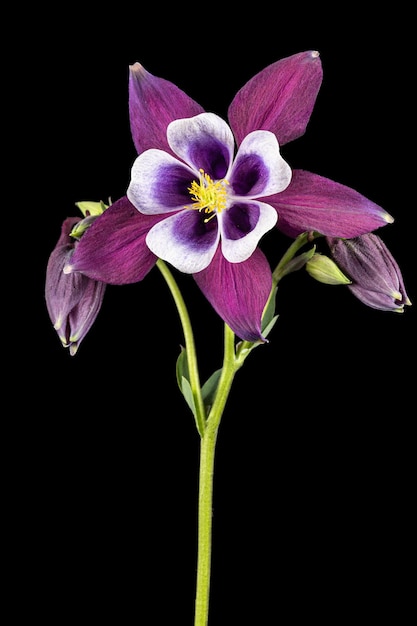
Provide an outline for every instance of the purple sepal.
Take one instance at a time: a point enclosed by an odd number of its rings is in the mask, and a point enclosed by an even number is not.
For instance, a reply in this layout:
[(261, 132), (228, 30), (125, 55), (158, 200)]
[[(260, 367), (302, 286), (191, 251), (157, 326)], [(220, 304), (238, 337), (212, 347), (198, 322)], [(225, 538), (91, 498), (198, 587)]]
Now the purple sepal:
[(83, 235), (66, 269), (67, 272), (81, 272), (91, 278), (111, 284), (126, 284), (141, 281), (156, 263), (157, 258), (147, 247), (145, 239), (151, 227), (161, 220), (161, 216), (152, 216), (141, 214), (124, 195), (103, 212), (94, 222)]
[(293, 170), (292, 179), (288, 187), (278, 194), (268, 197), (267, 202), (275, 208), (278, 214), (277, 229), (293, 238), (306, 231), (316, 231), (327, 236), (349, 238), (358, 236), (390, 223), (394, 220), (385, 210), (353, 189), (341, 184), (313, 173), (302, 170)]
[(272, 287), (272, 276), (270, 266), (265, 256), (260, 249), (256, 249), (249, 259), (240, 263), (228, 263), (218, 248), (213, 260), (207, 268), (193, 275), (199, 287), (217, 313), (239, 338), (250, 342), (261, 341), (266, 341), (261, 332), (261, 322), (263, 311)]
[(173, 154), (167, 142), (167, 125), (175, 119), (191, 117), (205, 111), (203, 108), (174, 84), (167, 80), (152, 75), (138, 62), (129, 67), (129, 113), (132, 138), (138, 154), (150, 148), (157, 148)]
[(322, 81), (322, 67), (320, 58), (317, 52), (311, 51), (306, 51), (281, 59), (265, 68), (253, 77), (237, 92), (228, 109), (228, 118), (238, 145), (242, 142), (243, 138), (252, 131), (262, 129), (271, 131), (275, 134), (281, 146), (303, 135), (310, 118)]

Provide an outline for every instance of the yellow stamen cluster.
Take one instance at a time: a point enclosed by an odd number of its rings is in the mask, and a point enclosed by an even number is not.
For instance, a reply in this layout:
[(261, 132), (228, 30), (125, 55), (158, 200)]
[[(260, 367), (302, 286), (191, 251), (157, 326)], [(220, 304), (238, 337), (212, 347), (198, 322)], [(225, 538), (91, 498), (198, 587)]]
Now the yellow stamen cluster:
[(199, 183), (194, 180), (188, 188), (192, 200), (194, 204), (186, 207), (203, 211), (207, 214), (212, 214), (205, 221), (209, 221), (217, 213), (219, 213), (226, 208), (227, 198), (227, 191), (226, 187), (229, 183), (226, 179), (222, 179), (216, 182), (213, 181), (209, 175), (200, 169)]

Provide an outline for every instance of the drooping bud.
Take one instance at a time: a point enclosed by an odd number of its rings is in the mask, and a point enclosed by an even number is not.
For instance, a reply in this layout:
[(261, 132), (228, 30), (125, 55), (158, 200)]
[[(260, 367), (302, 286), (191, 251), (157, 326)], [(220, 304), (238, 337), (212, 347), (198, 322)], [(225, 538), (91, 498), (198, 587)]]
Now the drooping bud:
[(81, 273), (64, 274), (63, 269), (69, 262), (78, 242), (69, 235), (76, 225), (85, 220), (75, 217), (64, 220), (61, 229), (61, 234), (57, 243), (49, 258), (46, 271), (45, 294), (46, 304), (50, 319), (64, 347), (68, 347), (71, 355), (75, 354), (81, 342), (93, 324), (101, 307), (104, 295), (106, 284), (89, 278)]
[(398, 312), (404, 312), (404, 306), (412, 304), (406, 292), (401, 271), (396, 261), (381, 238), (374, 233), (369, 233), (352, 239), (326, 238), (333, 258), (340, 268), (352, 281), (348, 287), (354, 295), (366, 305), (377, 309)]
[(340, 269), (334, 261), (327, 256), (316, 252), (307, 262), (305, 266), (309, 275), (319, 282), (331, 285), (344, 285), (349, 284), (352, 282)]

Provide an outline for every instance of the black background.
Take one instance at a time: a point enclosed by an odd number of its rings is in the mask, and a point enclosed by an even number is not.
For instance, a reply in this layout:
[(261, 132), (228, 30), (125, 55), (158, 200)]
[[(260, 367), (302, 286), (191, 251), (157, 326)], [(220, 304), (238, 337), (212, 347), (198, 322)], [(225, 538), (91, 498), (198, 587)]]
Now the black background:
[[(12, 99), (20, 109), (16, 164), (22, 175), (14, 188), (13, 225), (29, 236), (29, 244), (20, 248), (16, 285), (23, 304), (13, 309), (19, 330), (5, 338), (11, 347), (6, 379), (14, 385), (6, 420), (10, 428), (5, 478), (10, 500), (11, 589), (18, 592), (13, 611), (56, 624), (79, 621), (192, 625), (194, 610), (199, 439), (191, 415), (176, 385), (175, 365), (183, 335), (172, 297), (156, 268), (140, 284), (108, 288), (99, 317), (74, 358), (62, 348), (48, 318), (44, 301), (45, 267), (65, 217), (77, 214), (75, 201), (116, 199), (125, 193), (135, 153), (130, 134), (127, 104), (128, 66), (138, 60), (150, 72), (174, 82), (207, 109), (224, 117), (236, 91), (267, 64), (302, 50), (318, 49), (325, 77), (305, 136), (282, 148), (283, 155), (293, 168), (303, 168), (351, 186), (385, 208), (396, 220), (379, 232), (400, 264), (410, 299), (416, 302), (415, 259), (414, 53), (408, 15), (347, 9), (273, 10), (252, 6), (225, 14), (225, 7), (201, 6), (180, 9), (129, 5), (91, 11), (79, 6), (62, 13), (24, 15), (35, 24), (14, 57), (17, 79)], [(302, 272), (284, 279), (278, 298), (279, 319), (266, 346), (256, 349), (236, 377), (219, 432), (215, 472), (211, 625), (297, 623), (311, 619), (333, 624), (348, 620), (403, 622), (402, 611), (411, 607), (412, 580), (409, 568), (415, 563), (415, 403), (415, 309), (410, 306), (403, 316), (367, 308), (342, 287), (321, 286)], [(222, 364), (222, 325), (189, 276), (178, 276), (193, 322), (202, 379)], [(274, 263), (290, 242), (276, 231), (266, 236), (261, 246)], [(9, 26), (19, 33), (18, 19)]]

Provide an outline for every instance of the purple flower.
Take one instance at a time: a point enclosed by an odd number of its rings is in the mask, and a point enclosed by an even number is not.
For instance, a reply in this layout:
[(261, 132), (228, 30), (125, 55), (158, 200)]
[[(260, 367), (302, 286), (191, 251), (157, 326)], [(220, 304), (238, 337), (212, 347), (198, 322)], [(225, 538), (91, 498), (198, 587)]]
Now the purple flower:
[(331, 254), (338, 266), (353, 282), (347, 286), (355, 296), (366, 305), (373, 308), (387, 311), (404, 312), (404, 305), (412, 305), (406, 292), (400, 268), (385, 244), (375, 233), (370, 233), (348, 240), (333, 238), (326, 238)]
[(49, 258), (46, 271), (45, 296), (48, 313), (54, 327), (64, 347), (68, 347), (71, 355), (75, 354), (79, 346), (94, 322), (102, 304), (106, 286), (104, 282), (97, 281), (77, 272), (69, 274), (63, 272), (64, 267), (70, 262), (75, 249), (78, 244), (70, 235), (72, 228), (82, 220), (78, 217), (68, 218), (63, 222), (59, 239)]
[(138, 62), (130, 67), (129, 90), (129, 109), (132, 138), (138, 153), (126, 195), (108, 208), (84, 234), (65, 271), (81, 272), (94, 279), (108, 283), (123, 284), (142, 280), (160, 256), (183, 272), (191, 273), (202, 291), (222, 318), (240, 338), (250, 341), (262, 340), (261, 318), (272, 284), (271, 268), (257, 245), (262, 236), (274, 226), (292, 238), (311, 229), (329, 237), (355, 238), (378, 228), (393, 220), (383, 209), (349, 187), (303, 170), (291, 171), (280, 155), (280, 147), (305, 133), (322, 81), (322, 67), (318, 52), (306, 51), (280, 60), (268, 66), (246, 83), (233, 99), (228, 110), (228, 124), (212, 113), (206, 113), (203, 108), (172, 83), (149, 73)]
[(151, 228), (146, 237), (146, 244), (156, 256), (170, 263), (182, 272), (193, 274), (205, 269), (211, 262), (220, 243), (223, 256), (230, 264), (246, 261), (254, 252), (261, 237), (276, 224), (277, 211), (265, 202), (261, 202), (257, 199), (278, 193), (287, 187), (291, 178), (291, 170), (280, 154), (276, 137), (272, 132), (264, 130), (253, 131), (244, 138), (233, 161), (234, 141), (232, 131), (224, 121), (213, 113), (202, 113), (196, 116), (171, 122), (167, 129), (167, 139), (170, 148), (181, 160), (160, 149), (149, 149), (138, 156), (132, 168), (132, 179), (126, 194), (134, 206), (144, 215), (164, 215), (163, 219)]

